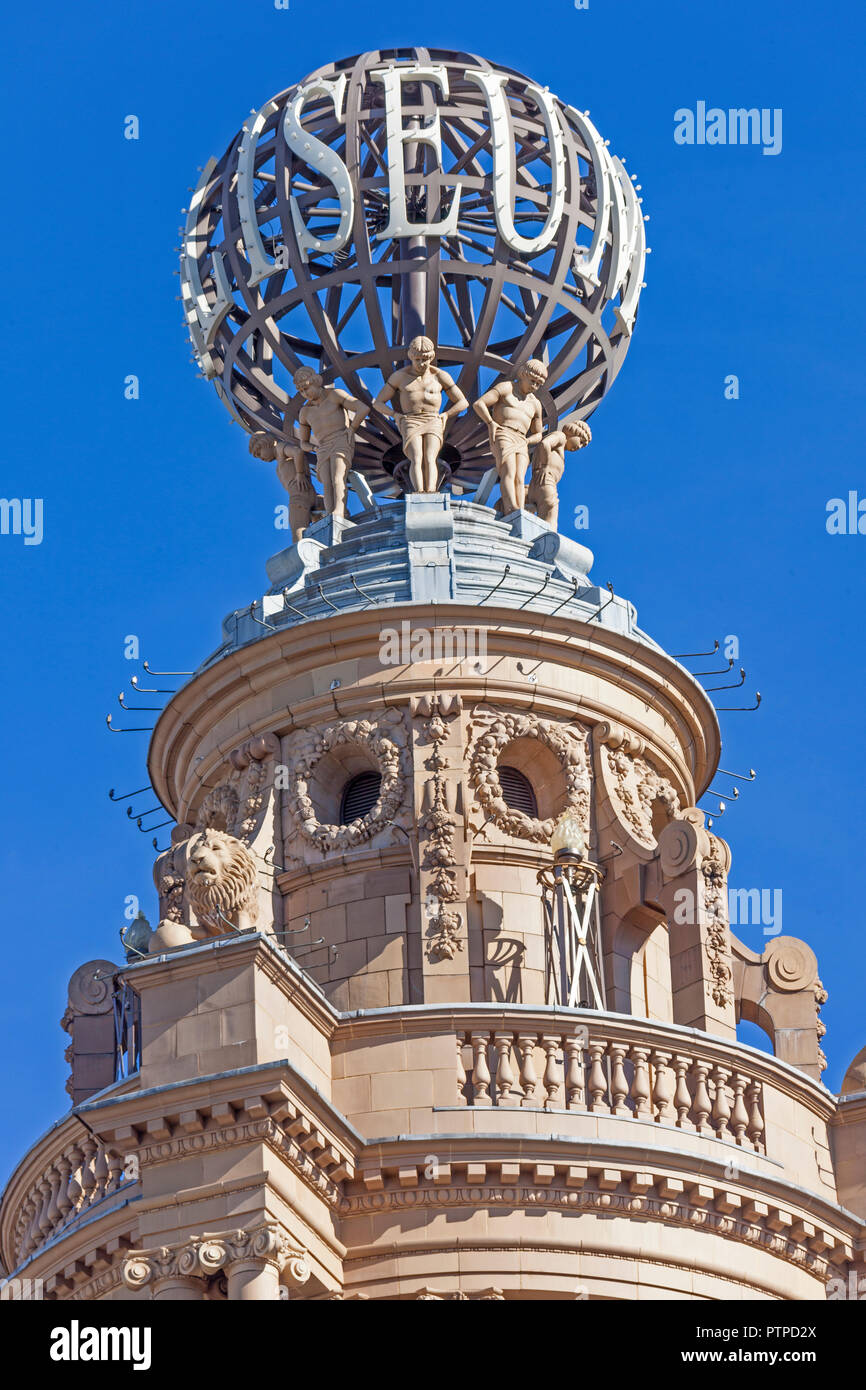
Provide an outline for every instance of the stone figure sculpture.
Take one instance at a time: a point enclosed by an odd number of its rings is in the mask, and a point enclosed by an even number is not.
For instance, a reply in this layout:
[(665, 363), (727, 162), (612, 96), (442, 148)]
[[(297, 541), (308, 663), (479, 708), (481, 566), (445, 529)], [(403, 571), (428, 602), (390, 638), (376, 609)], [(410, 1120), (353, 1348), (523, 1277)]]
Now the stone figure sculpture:
[(265, 462), (275, 462), (278, 477), (289, 496), (289, 525), (293, 540), (297, 542), (310, 524), (314, 514), (322, 509), (322, 502), (312, 482), (306, 456), (299, 444), (283, 442), (264, 432), (257, 432), (250, 438), (249, 449), (251, 455)]
[[(429, 338), (420, 336), (413, 339), (407, 349), (410, 365), (397, 371), (389, 377), (373, 404), (373, 409), (392, 413), (400, 431), (405, 457), (409, 464), (409, 476), (414, 491), (420, 493), (436, 493), (439, 483), (439, 456), (448, 422), (467, 408), (469, 402), (449, 374), (435, 365), (435, 345)], [(443, 391), (451, 404), (445, 412), (440, 411)]]
[(529, 464), (529, 447), (542, 439), (543, 416), (541, 403), (534, 393), (547, 379), (546, 364), (532, 358), (518, 369), (516, 380), (502, 382), (492, 387), (473, 404), (473, 410), (488, 427), (490, 442), (500, 486), (502, 512), (506, 515), (525, 507), (525, 477)]
[(591, 443), (592, 435), (589, 425), (585, 421), (566, 422), (560, 429), (548, 433), (537, 445), (533, 454), (531, 480), (525, 499), (525, 508), (556, 530), (559, 510), (558, 485), (564, 473), (565, 461), (565, 451), (575, 451)]
[(309, 453), (311, 444), (317, 459), (316, 471), (323, 488), (325, 513), (342, 519), (346, 514), (347, 475), (351, 469), (355, 446), (355, 434), (371, 408), (340, 388), (324, 385), (321, 375), (308, 367), (301, 367), (294, 373), (293, 382), (306, 404), (301, 407), (299, 415), (299, 440), (301, 449)]

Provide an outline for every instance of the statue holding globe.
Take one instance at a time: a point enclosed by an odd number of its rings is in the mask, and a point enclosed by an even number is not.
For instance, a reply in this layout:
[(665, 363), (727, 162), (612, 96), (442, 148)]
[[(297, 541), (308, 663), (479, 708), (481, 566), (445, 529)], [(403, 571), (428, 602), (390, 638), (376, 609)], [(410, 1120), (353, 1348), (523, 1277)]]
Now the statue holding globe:
[[(260, 105), (219, 155), (207, 161), (185, 211), (179, 288), (193, 355), (230, 415), (248, 433), (285, 436), (286, 366), (292, 364), (301, 398), (289, 406), (289, 421), (300, 415), (300, 448), (315, 452), (327, 511), (342, 518), (350, 469), (374, 495), (393, 497), (395, 478), (422, 493), (436, 492), (444, 473), (459, 471), (459, 496), (472, 492), (495, 462), (506, 512), (525, 505), (524, 481), (534, 446), (559, 429), (558, 417), (590, 416), (616, 379), (632, 340), (648, 255), (640, 186), (583, 110), (520, 73), (464, 51), (374, 50), (328, 63)], [(360, 426), (374, 381), (385, 383), (374, 404), (397, 429)], [(300, 473), (292, 471), (299, 515), (306, 487)], [(557, 450), (541, 472), (560, 467)], [(514, 381), (507, 363), (525, 364)]]
[(559, 506), (558, 487), (564, 472), (566, 451), (576, 451), (591, 442), (592, 434), (589, 425), (584, 421), (564, 422), (561, 427), (546, 434), (538, 444), (533, 455), (531, 481), (525, 497), (525, 509), (536, 515), (555, 530), (557, 526)]
[(543, 427), (542, 403), (534, 393), (547, 380), (547, 369), (542, 361), (531, 359), (518, 369), (516, 381), (508, 380), (495, 385), (474, 403), (473, 410), (487, 426), (501, 493), (502, 509), (505, 515), (524, 508), (525, 496), (525, 478), (529, 463), (529, 447), (541, 442)]
[(324, 385), (321, 375), (308, 367), (301, 367), (294, 373), (293, 382), (306, 403), (299, 412), (300, 449), (308, 451), (313, 444), (317, 461), (317, 474), (323, 488), (325, 513), (342, 519), (346, 513), (346, 484), (355, 449), (355, 433), (371, 408), (340, 388)]
[[(435, 364), (435, 345), (428, 337), (419, 336), (411, 340), (407, 352), (411, 365), (390, 375), (373, 404), (373, 409), (392, 412), (400, 432), (413, 490), (419, 493), (436, 493), (439, 483), (439, 455), (448, 421), (468, 407), (468, 401), (450, 375)], [(451, 403), (446, 412), (440, 412), (443, 392)], [(389, 404), (396, 398), (397, 406)]]
[(289, 496), (289, 527), (294, 543), (300, 539), (310, 524), (315, 513), (321, 509), (322, 502), (312, 483), (306, 456), (298, 443), (286, 443), (262, 431), (257, 431), (250, 438), (249, 451), (252, 456), (266, 462), (276, 462), (276, 469), (279, 480)]

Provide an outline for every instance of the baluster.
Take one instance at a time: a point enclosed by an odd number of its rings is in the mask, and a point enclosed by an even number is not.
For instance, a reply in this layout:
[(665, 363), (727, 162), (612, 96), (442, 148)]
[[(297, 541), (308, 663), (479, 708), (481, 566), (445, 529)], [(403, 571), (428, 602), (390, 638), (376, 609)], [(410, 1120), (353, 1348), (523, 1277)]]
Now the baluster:
[(742, 1145), (745, 1132), (749, 1122), (749, 1118), (744, 1101), (743, 1094), (747, 1081), (743, 1074), (735, 1073), (732, 1080), (734, 1095), (734, 1100), (731, 1117), (731, 1127), (737, 1144)]
[(628, 1048), (624, 1045), (612, 1043), (610, 1047), (612, 1062), (611, 1095), (611, 1112), (616, 1115), (625, 1115), (630, 1113), (625, 1101), (629, 1092), (628, 1082), (623, 1063)]
[(634, 1104), (634, 1113), (636, 1118), (645, 1119), (652, 1119), (652, 1114), (650, 1106), (650, 1090), (648, 1065), (649, 1049), (642, 1047), (633, 1046), (630, 1050), (630, 1055), (634, 1068), (634, 1074), (631, 1093)]
[(688, 1117), (691, 1106), (691, 1097), (686, 1079), (686, 1075), (691, 1064), (691, 1059), (681, 1055), (676, 1055), (673, 1060), (676, 1071), (676, 1088), (673, 1103), (677, 1113), (676, 1123), (678, 1127), (685, 1127), (689, 1124)]
[(98, 1143), (97, 1152), (91, 1168), (95, 1179), (95, 1186), (92, 1198), (93, 1201), (99, 1200), (105, 1193), (109, 1174), (109, 1168), (105, 1149), (102, 1143)]
[(518, 1034), (517, 1038), (521, 1061), (520, 1074), (520, 1082), (523, 1092), (520, 1104), (525, 1107), (539, 1108), (541, 1103), (540, 1088), (535, 1066), (534, 1050), (538, 1038), (533, 1034)]
[(510, 1107), (518, 1104), (517, 1095), (513, 1094), (514, 1084), (514, 1075), (511, 1063), (511, 1051), (513, 1043), (513, 1036), (510, 1031), (494, 1033), (494, 1042), (497, 1048), (496, 1077), (496, 1104), (502, 1107)]
[(588, 1086), (592, 1099), (590, 1107), (591, 1112), (607, 1111), (607, 1081), (601, 1059), (605, 1054), (607, 1044), (603, 1041), (590, 1041), (588, 1045), (591, 1061)]
[(60, 1158), (57, 1165), (60, 1178), (57, 1202), (60, 1224), (64, 1223), (72, 1207), (72, 1203), (68, 1191), (71, 1172), (70, 1154), (67, 1150)]
[[(106, 1191), (116, 1191), (121, 1185), (124, 1162), (121, 1154), (111, 1150), (108, 1155), (109, 1177), (106, 1187)], [(462, 1098), (464, 1104), (466, 1103), (465, 1094)], [(464, 1081), (465, 1079), (465, 1069), (464, 1071)]]
[(80, 1181), (83, 1191), (82, 1207), (89, 1206), (93, 1199), (96, 1181), (93, 1165), (97, 1149), (95, 1141), (90, 1137), (84, 1141), (84, 1160), (82, 1164)]
[(464, 1037), (463, 1034), (458, 1034), (456, 1038), (457, 1056), (457, 1103), (464, 1105), (468, 1104), (466, 1092), (466, 1086), (467, 1076), (463, 1058)]
[(544, 1105), (545, 1109), (552, 1109), (562, 1106), (562, 1084), (559, 1055), (560, 1039), (554, 1036), (544, 1035), (541, 1039), (541, 1043), (545, 1051), (546, 1059), (543, 1080), (545, 1095)]
[(80, 1179), (80, 1172), (83, 1155), (80, 1147), (76, 1144), (70, 1148), (70, 1176), (67, 1189), (70, 1205), (70, 1210), (77, 1212), (83, 1196), (83, 1189)]
[(61, 1177), (58, 1160), (51, 1167), (47, 1175), (51, 1189), (51, 1196), (47, 1211), (47, 1218), (48, 1234), (53, 1236), (60, 1222), (60, 1214), (58, 1204), (58, 1199), (61, 1186)]
[(676, 1113), (673, 1105), (674, 1083), (674, 1074), (670, 1066), (671, 1054), (654, 1048), (652, 1055), (652, 1065), (655, 1073), (652, 1096), (656, 1122), (668, 1123), (676, 1119)]
[(709, 1134), (711, 1130), (707, 1122), (711, 1113), (712, 1105), (707, 1085), (707, 1078), (709, 1070), (709, 1064), (699, 1060), (694, 1063), (693, 1069), (694, 1081), (694, 1091), (693, 1108), (695, 1128), (699, 1134)]
[(37, 1239), (36, 1225), (35, 1225), (39, 1210), (39, 1206), (36, 1200), (36, 1193), (32, 1192), (28, 1197), (25, 1209), (24, 1227), (18, 1254), (20, 1259), (25, 1258), (34, 1247)]
[(39, 1206), (36, 1227), (38, 1232), (37, 1244), (41, 1245), (48, 1237), (50, 1233), (49, 1210), (52, 1195), (51, 1184), (44, 1176), (38, 1184)]
[(756, 1150), (760, 1150), (760, 1143), (764, 1128), (764, 1122), (761, 1110), (762, 1094), (762, 1088), (759, 1082), (753, 1081), (749, 1086), (747, 1091), (748, 1109), (748, 1121), (747, 1136)]
[(28, 1225), (26, 1239), (27, 1253), (31, 1253), (38, 1248), (41, 1241), (41, 1234), (39, 1223), (42, 1210), (42, 1202), (41, 1183), (35, 1183), (32, 1192), (32, 1214)]
[(566, 1038), (564, 1043), (567, 1062), (565, 1084), (566, 1088), (567, 1108), (572, 1109), (583, 1109), (585, 1105), (584, 1084), (584, 1064), (583, 1060), (584, 1034)]
[(730, 1074), (726, 1068), (716, 1064), (713, 1070), (713, 1079), (715, 1087), (715, 1092), (713, 1104), (713, 1122), (718, 1138), (726, 1140), (729, 1136), (729, 1123), (731, 1116), (731, 1107), (727, 1091), (727, 1081)]
[(493, 1103), (490, 1091), (491, 1074), (489, 1069), (487, 1056), (488, 1044), (488, 1033), (471, 1033), (474, 1060), (473, 1067), (473, 1104), (477, 1106), (489, 1106)]

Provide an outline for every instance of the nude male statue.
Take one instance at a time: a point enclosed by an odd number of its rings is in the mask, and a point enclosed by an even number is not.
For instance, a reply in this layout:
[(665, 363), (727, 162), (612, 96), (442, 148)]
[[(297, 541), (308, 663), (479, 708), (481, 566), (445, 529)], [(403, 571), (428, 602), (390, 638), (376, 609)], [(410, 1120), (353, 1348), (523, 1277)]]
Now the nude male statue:
[(340, 388), (324, 385), (322, 377), (310, 368), (301, 366), (293, 375), (294, 385), (306, 402), (299, 412), (299, 441), (302, 450), (309, 451), (312, 443), (317, 459), (316, 471), (323, 488), (325, 513), (345, 517), (347, 475), (350, 470), (355, 446), (355, 433), (371, 408)]
[[(373, 409), (392, 413), (401, 433), (405, 457), (410, 464), (409, 474), (414, 492), (435, 493), (438, 488), (439, 476), (438, 457), (449, 420), (463, 411), (469, 403), (449, 374), (435, 365), (435, 346), (429, 338), (420, 336), (413, 339), (407, 350), (410, 365), (391, 375), (373, 403)], [(444, 413), (440, 413), (443, 391), (451, 404)], [(396, 396), (397, 405), (389, 404)]]
[(565, 451), (576, 451), (591, 442), (592, 436), (589, 425), (583, 421), (563, 423), (563, 428), (547, 433), (537, 445), (533, 456), (531, 480), (525, 499), (525, 509), (556, 529), (559, 509), (558, 485), (563, 475), (565, 464)]
[(306, 458), (299, 444), (285, 443), (260, 430), (251, 436), (249, 447), (250, 454), (265, 462), (276, 462), (276, 469), (279, 480), (289, 495), (289, 527), (295, 544), (300, 539), (309, 525), (315, 512), (321, 509), (321, 500), (312, 483)]
[(546, 382), (547, 370), (542, 361), (531, 359), (518, 370), (516, 381), (505, 381), (494, 386), (473, 404), (474, 411), (488, 427), (491, 447), (499, 480), (503, 515), (523, 509), (525, 500), (525, 477), (529, 464), (529, 447), (542, 439), (543, 418), (541, 402), (533, 392)]

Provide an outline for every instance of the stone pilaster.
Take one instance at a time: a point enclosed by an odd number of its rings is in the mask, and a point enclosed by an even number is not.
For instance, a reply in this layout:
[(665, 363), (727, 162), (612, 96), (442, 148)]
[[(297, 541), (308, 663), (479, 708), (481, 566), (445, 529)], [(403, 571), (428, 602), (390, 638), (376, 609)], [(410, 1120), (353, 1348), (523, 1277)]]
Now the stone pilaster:
[(468, 1001), (471, 997), (466, 921), (467, 860), (462, 781), (463, 757), (463, 737), (460, 695), (438, 693), (413, 700), (415, 795), (418, 808), (419, 860), (419, 893), (421, 914), (422, 962), (425, 1002)]

